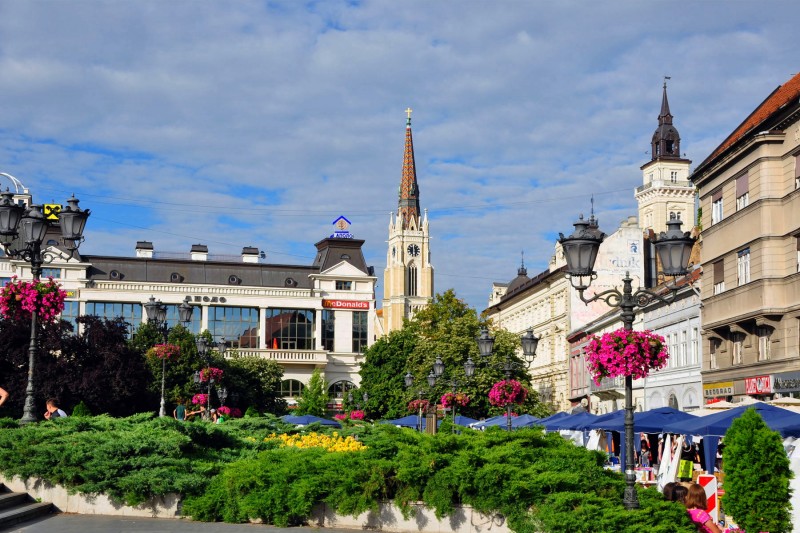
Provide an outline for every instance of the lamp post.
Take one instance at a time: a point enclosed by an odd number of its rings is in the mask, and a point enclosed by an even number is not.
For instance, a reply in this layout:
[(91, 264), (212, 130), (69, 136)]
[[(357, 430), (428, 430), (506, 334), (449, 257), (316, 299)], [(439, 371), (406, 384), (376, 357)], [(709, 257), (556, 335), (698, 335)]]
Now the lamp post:
[[(419, 402), (417, 427), (418, 431), (422, 431), (422, 416), (423, 410), (421, 402), (426, 391), (420, 388), (417, 392)], [(412, 387), (414, 383), (414, 376), (408, 371), (404, 377), (404, 384), (407, 389)], [(431, 370), (426, 378), (429, 388), (434, 388), (436, 381), (436, 377), (433, 370)]]
[[(48, 250), (42, 250), (42, 244), (51, 225), (57, 224), (44, 217), (41, 205), (31, 205), (27, 208), (14, 201), (14, 194), (7, 190), (0, 194), (0, 244), (8, 256), (22, 259), (30, 264), (33, 279), (38, 280), (41, 276), (43, 264), (52, 262), (57, 256)], [(67, 206), (59, 212), (57, 225), (60, 225), (63, 246), (69, 253), (69, 258), (73, 257), (83, 240), (83, 232), (90, 213), (89, 209), (83, 210), (78, 207), (79, 200), (73, 196), (67, 200)], [(37, 310), (32, 310), (31, 315), (31, 332), (29, 350), (28, 375), (23, 415), (19, 423), (24, 424), (36, 421), (34, 413), (34, 374), (37, 351)]]
[[(430, 389), (434, 387), (438, 379), (444, 374), (445, 366), (440, 356), (437, 356), (432, 369), (426, 377), (427, 382)], [(469, 357), (464, 366), (464, 371), (468, 382), (474, 374), (475, 365)], [(408, 371), (404, 378), (405, 388), (411, 388), (414, 383), (413, 375)], [(422, 425), (422, 409), (420, 404), (418, 419), (418, 427), (421, 432)], [(450, 381), (453, 391), (462, 384), (454, 378)], [(418, 399), (422, 399), (424, 392), (423, 390), (418, 390)], [(453, 423), (455, 426), (455, 402), (453, 405)], [(455, 432), (455, 428), (452, 430)]]
[[(171, 330), (167, 324), (167, 306), (160, 301), (151, 296), (147, 303), (143, 304), (148, 319), (148, 323), (152, 322), (155, 328), (159, 330), (162, 334), (164, 345), (168, 340), (168, 335)], [(184, 324), (188, 324), (191, 320), (193, 312), (193, 307), (189, 304), (190, 298), (188, 295), (178, 307), (179, 317), (179, 321)], [(166, 416), (165, 403), (165, 366), (166, 358), (162, 356), (162, 369), (161, 392), (159, 416), (162, 417)]]
[[(206, 341), (206, 339), (202, 335), (197, 337), (196, 342), (198, 353), (205, 362), (207, 366), (210, 366), (210, 358), (209, 356), (212, 345)], [(211, 390), (215, 382), (213, 376), (209, 375), (207, 382), (207, 403), (205, 417), (210, 417)], [(224, 357), (226, 346), (224, 339), (215, 344), (221, 357)], [(202, 380), (200, 371), (195, 371), (193, 379), (196, 385), (202, 390)], [(227, 397), (227, 388), (225, 391)]]
[[(598, 275), (593, 270), (599, 247), (606, 235), (599, 229), (597, 220), (592, 215), (587, 222), (581, 217), (574, 224), (575, 230), (572, 235), (566, 237), (561, 233), (559, 240), (562, 246), (567, 264), (566, 272), (572, 286), (578, 290), (580, 299), (587, 304), (599, 300), (604, 302), (611, 307), (620, 309), (622, 322), (626, 331), (632, 330), (636, 309), (644, 307), (657, 300), (669, 305), (675, 300), (678, 288), (674, 285), (666, 287), (670, 290), (670, 296), (666, 298), (644, 288), (638, 288), (634, 293), (629, 271), (623, 279), (623, 290), (613, 288), (596, 294), (589, 298), (584, 298), (584, 292)], [(664, 276), (678, 277), (686, 274), (692, 248), (696, 240), (688, 233), (680, 232), (681, 220), (672, 215), (667, 224), (669, 230), (661, 233), (654, 243)], [(625, 412), (624, 421), (626, 454), (625, 463), (625, 473), (626, 485), (623, 498), (625, 509), (639, 509), (638, 497), (635, 490), (634, 437), (634, 415), (632, 399), (632, 376), (628, 374), (625, 378)]]
[[(502, 368), (506, 382), (511, 379), (513, 370), (524, 368), (529, 368), (535, 358), (539, 338), (535, 337), (530, 327), (521, 337), (521, 341), (525, 363), (524, 365), (518, 362), (512, 360), (509, 354), (505, 356)], [(482, 328), (480, 337), (477, 340), (480, 355), (486, 360), (492, 355), (495, 339), (490, 336), (487, 328)], [(511, 403), (506, 404), (506, 426), (508, 431), (512, 430), (511, 415)], [(468, 363), (472, 362), (468, 359)]]
[[(348, 396), (347, 396), (349, 404), (353, 404), (354, 398), (352, 391), (348, 391)], [(364, 402), (364, 404), (366, 404), (368, 400), (368, 396), (367, 392), (362, 393), (362, 398)], [(361, 410), (361, 403), (356, 403), (357, 410)]]

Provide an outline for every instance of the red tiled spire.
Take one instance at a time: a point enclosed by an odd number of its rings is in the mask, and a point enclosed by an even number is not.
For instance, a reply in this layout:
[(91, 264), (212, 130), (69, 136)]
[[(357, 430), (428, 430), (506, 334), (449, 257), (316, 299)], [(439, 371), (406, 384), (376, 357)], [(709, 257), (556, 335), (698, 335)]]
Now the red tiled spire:
[(419, 191), (417, 182), (411, 126), (411, 114), (412, 110), (409, 107), (406, 111), (407, 115), (407, 119), (402, 174), (399, 194), (398, 217), (401, 221), (402, 228), (407, 229), (410, 225), (412, 218), (416, 222), (415, 227), (419, 228), (420, 213), (419, 198)]

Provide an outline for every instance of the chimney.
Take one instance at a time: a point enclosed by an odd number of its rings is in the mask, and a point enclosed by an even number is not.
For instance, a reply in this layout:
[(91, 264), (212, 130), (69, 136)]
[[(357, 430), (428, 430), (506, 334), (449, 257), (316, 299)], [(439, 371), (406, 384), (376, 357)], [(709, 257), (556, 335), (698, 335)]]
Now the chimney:
[(154, 252), (154, 248), (152, 242), (148, 241), (137, 241), (135, 249), (135, 253), (137, 258), (153, 258)]
[(243, 247), (242, 252), (242, 263), (258, 263), (259, 259), (259, 251), (257, 248), (248, 246), (249, 247)]
[(201, 244), (193, 244), (190, 251), (192, 261), (208, 261), (208, 246)]

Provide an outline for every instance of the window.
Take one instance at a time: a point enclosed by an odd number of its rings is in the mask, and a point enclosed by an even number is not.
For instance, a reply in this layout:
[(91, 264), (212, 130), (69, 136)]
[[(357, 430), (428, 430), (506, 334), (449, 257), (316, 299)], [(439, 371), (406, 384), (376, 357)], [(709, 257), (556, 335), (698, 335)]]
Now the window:
[(51, 277), (55, 279), (60, 279), (62, 274), (62, 268), (42, 268), (42, 273), (40, 279), (46, 279)]
[(296, 397), (300, 396), (305, 387), (303, 383), (297, 380), (289, 379), (281, 382), (280, 397)]
[(192, 306), (193, 310), (191, 320), (187, 325), (180, 322), (179, 308), (179, 304), (166, 304), (167, 313), (166, 318), (167, 326), (171, 328), (179, 324), (187, 328), (192, 334), (199, 334), (201, 330), (202, 312), (202, 306)]
[(671, 171), (670, 174), (670, 180), (672, 183), (676, 183), (677, 182), (678, 172), (676, 171)]
[(412, 264), (407, 268), (406, 279), (406, 295), (411, 296), (417, 296), (417, 268)]
[(795, 189), (800, 189), (800, 154), (799, 154), (795, 156)]
[(736, 207), (737, 211), (749, 206), (749, 177), (746, 173), (736, 178)]
[(797, 263), (796, 267), (798, 272), (800, 272), (800, 235), (796, 236), (795, 235), (796, 245), (796, 249)]
[(668, 401), (668, 406), (674, 409), (679, 409), (679, 406), (677, 398), (675, 394), (672, 392), (669, 396)]
[(712, 195), (712, 219), (711, 221), (712, 225), (718, 223), (722, 220), (724, 214), (723, 209), (723, 204), (722, 191), (720, 190)]
[(2, 286), (4, 287), (7, 283), (11, 281), (12, 278), (10, 277), (0, 277), (0, 286)]
[(142, 304), (138, 303), (104, 302), (88, 302), (86, 305), (86, 315), (109, 319), (121, 318), (129, 324), (129, 336), (132, 336), (133, 332), (138, 328), (142, 321)]
[(344, 381), (338, 381), (334, 383), (329, 387), (328, 392), (330, 398), (339, 399), (344, 399), (347, 393), (352, 390), (356, 388), (352, 382), (342, 380)]
[(336, 290), (343, 290), (348, 291), (352, 290), (352, 281), (346, 281), (336, 280), (335, 285)]
[(725, 291), (724, 280), (724, 262), (721, 260), (713, 263), (713, 294), (716, 295), (721, 293)]
[(78, 329), (76, 320), (79, 315), (79, 308), (80, 306), (78, 301), (70, 300), (64, 300), (64, 308), (61, 314), (61, 319), (70, 323), (74, 327), (73, 332), (77, 332), (77, 328)]
[(709, 353), (710, 357), (709, 362), (709, 369), (717, 369), (718, 367), (717, 353), (720, 346), (720, 341), (717, 339), (710, 339), (709, 344)]
[(770, 359), (770, 349), (772, 328), (763, 326), (756, 328), (756, 333), (758, 337), (758, 361), (766, 361)]
[(357, 353), (363, 352), (367, 348), (368, 330), (368, 312), (364, 311), (353, 311), (352, 346), (352, 352)]
[(335, 327), (335, 312), (331, 310), (323, 310), (321, 315), (322, 325), (322, 350), (333, 351), (334, 349)]
[(748, 248), (738, 252), (737, 263), (737, 277), (738, 285), (740, 286), (750, 282), (750, 250)]
[(731, 338), (732, 344), (732, 365), (740, 365), (742, 362), (743, 347), (745, 338), (745, 335), (739, 332), (732, 334)]
[(680, 332), (681, 342), (679, 349), (680, 366), (685, 368), (687, 361), (686, 362), (687, 353), (687, 334), (686, 329)]
[(698, 361), (697, 360), (697, 346), (698, 332), (698, 328), (692, 328), (691, 333), (689, 348), (689, 365), (696, 365)]
[(209, 307), (208, 329), (216, 342), (225, 341), (228, 346), (235, 348), (259, 348), (259, 308), (215, 306)]
[(310, 350), (314, 349), (314, 310), (271, 308), (266, 310), (266, 322), (267, 348), (276, 349), (289, 349)]

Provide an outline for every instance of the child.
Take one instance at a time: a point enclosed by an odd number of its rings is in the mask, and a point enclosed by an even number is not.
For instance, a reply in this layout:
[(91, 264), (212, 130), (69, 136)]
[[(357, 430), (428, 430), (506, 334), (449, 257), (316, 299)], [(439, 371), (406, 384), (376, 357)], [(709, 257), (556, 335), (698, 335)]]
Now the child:
[(705, 533), (721, 533), (721, 529), (716, 525), (711, 517), (705, 510), (707, 506), (707, 502), (704, 488), (695, 483), (690, 486), (684, 502), (691, 519), (695, 524), (700, 532)]
[(686, 487), (681, 484), (675, 484), (673, 491), (673, 501), (683, 504), (687, 495), (688, 491)]

